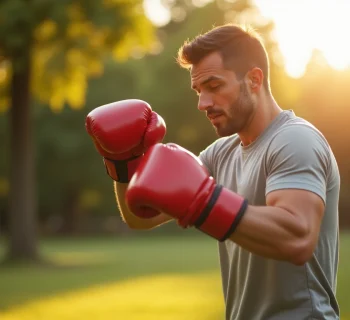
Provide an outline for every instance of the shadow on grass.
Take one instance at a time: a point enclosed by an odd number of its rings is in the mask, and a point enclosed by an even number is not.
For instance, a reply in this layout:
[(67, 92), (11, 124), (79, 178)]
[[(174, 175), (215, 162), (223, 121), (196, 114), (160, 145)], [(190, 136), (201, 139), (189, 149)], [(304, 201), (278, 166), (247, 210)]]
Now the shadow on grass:
[(92, 253), (88, 254), (85, 254), (85, 257), (81, 257), (79, 253), (73, 253), (69, 258), (65, 255), (59, 254), (55, 254), (55, 256), (40, 255), (40, 256), (34, 259), (15, 259), (4, 257), (0, 262), (0, 272), (2, 271), (17, 269), (17, 271), (22, 271), (26, 272), (31, 269), (36, 270), (41, 270), (43, 271), (53, 269), (61, 270), (70, 269), (80, 269), (97, 267), (107, 263), (106, 259), (97, 259), (93, 256), (97, 255)]

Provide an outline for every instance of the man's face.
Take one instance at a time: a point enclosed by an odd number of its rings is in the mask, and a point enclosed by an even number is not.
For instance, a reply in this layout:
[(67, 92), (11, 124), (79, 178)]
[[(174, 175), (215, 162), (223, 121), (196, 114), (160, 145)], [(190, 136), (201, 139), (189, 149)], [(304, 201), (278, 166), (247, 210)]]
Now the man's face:
[(244, 79), (238, 81), (235, 72), (225, 69), (221, 55), (217, 51), (203, 58), (198, 64), (192, 66), (191, 73), (191, 77), (192, 87), (197, 93), (199, 97), (198, 108), (201, 111), (205, 111), (208, 118), (211, 122), (219, 136), (228, 136), (242, 131), (253, 115), (256, 105)]

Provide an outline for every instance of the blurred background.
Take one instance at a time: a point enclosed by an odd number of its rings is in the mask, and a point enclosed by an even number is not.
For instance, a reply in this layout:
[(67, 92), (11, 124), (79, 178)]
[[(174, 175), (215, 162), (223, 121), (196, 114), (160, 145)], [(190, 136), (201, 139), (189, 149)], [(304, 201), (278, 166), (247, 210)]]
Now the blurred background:
[(250, 23), (262, 36), (270, 56), (272, 92), (282, 108), (291, 109), (318, 127), (327, 138), (337, 158), (342, 180), (340, 202), (341, 249), (337, 292), (343, 319), (350, 319), (349, 289), (350, 247), (350, 196), (350, 124), (350, 44), (348, 39), (350, 2), (325, 0), (143, 0), (1, 0), (0, 5), (0, 305), (0, 318), (5, 320), (72, 319), (197, 319), (206, 320), (223, 319), (224, 315), (216, 242), (194, 230), (182, 230), (173, 222), (151, 231), (130, 231), (121, 220), (115, 201), (112, 182), (106, 174), (101, 157), (97, 153), (84, 127), (85, 118), (89, 111), (103, 104), (124, 99), (134, 98), (146, 100), (167, 121), (166, 141), (178, 143), (196, 154), (216, 139), (214, 131), (204, 116), (196, 108), (197, 96), (190, 88), (190, 78), (187, 71), (179, 68), (175, 61), (177, 51), (184, 41), (225, 22)]

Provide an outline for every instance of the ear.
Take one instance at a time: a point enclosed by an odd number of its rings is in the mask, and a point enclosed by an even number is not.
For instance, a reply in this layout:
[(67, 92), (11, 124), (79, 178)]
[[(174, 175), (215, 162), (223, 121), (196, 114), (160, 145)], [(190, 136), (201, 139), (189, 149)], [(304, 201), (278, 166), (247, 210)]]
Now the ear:
[(256, 93), (260, 91), (263, 85), (263, 81), (264, 77), (263, 72), (260, 68), (256, 67), (254, 67), (246, 74), (246, 78), (248, 86), (250, 89), (252, 93)]

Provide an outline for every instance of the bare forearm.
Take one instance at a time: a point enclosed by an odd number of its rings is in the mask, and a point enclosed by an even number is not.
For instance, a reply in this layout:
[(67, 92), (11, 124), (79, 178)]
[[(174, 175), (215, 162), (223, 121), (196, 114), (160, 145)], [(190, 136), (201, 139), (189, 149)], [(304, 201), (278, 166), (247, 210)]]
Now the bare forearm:
[(126, 204), (125, 199), (125, 195), (128, 185), (128, 183), (120, 183), (114, 182), (114, 192), (115, 190), (116, 201), (118, 205), (119, 210), (124, 221), (126, 220), (125, 217), (126, 215), (126, 217), (130, 216), (130, 217), (134, 216), (130, 211)]
[(233, 241), (245, 249), (259, 255), (269, 258), (288, 261), (298, 264), (304, 262), (311, 253), (308, 249), (310, 246), (310, 240), (307, 236), (311, 233), (307, 224), (302, 221), (290, 212), (282, 208), (270, 206), (261, 207), (253, 206), (249, 206), (237, 228), (230, 238)]
[(148, 219), (139, 218), (132, 213), (128, 207), (125, 201), (125, 196), (128, 185), (127, 183), (116, 183), (115, 181), (114, 186), (116, 199), (123, 221), (126, 222), (129, 227), (135, 229), (151, 229), (168, 221), (172, 220), (171, 218), (163, 213), (155, 217)]

